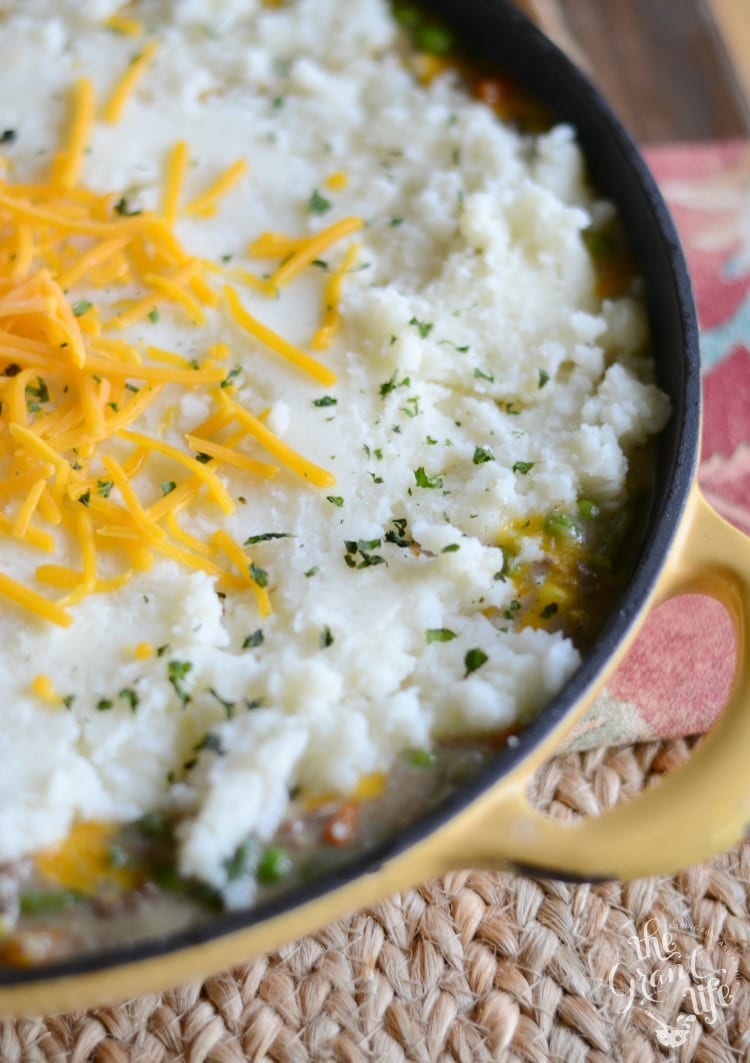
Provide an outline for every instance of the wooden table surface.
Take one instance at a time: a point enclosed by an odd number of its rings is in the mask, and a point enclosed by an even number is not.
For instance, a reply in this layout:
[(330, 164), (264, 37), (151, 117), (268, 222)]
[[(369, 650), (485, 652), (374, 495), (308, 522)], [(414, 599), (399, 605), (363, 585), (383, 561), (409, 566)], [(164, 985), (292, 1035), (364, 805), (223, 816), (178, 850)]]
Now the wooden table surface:
[(642, 144), (669, 141), (703, 140), (750, 135), (750, 0), (516, 0), (592, 77), (631, 133)]

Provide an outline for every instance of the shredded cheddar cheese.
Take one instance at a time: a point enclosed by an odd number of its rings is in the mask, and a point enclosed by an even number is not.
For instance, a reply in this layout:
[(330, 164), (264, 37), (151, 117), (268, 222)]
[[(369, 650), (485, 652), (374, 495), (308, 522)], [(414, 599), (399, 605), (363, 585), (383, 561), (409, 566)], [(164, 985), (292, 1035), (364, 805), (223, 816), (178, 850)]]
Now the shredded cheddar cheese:
[(67, 627), (73, 623), (73, 615), (32, 589), (26, 587), (0, 571), (0, 595), (40, 617), (60, 626)]
[(326, 285), (324, 299), (324, 317), (322, 326), (313, 337), (311, 345), (314, 350), (323, 350), (329, 347), (339, 326), (340, 320), (340, 312), (339, 307), (344, 277), (353, 267), (357, 257), (358, 249), (357, 245), (351, 245), (348, 250), (340, 266), (332, 272)]
[(257, 418), (228, 396), (222, 394), (221, 399), (232, 412), (236, 420), (241, 424), (276, 458), (299, 476), (320, 487), (330, 487), (335, 483), (335, 479), (331, 473), (309, 461), (295, 451), (276, 436)]
[[(109, 328), (122, 329), (127, 328), (135, 324), (152, 313), (164, 302), (169, 298), (174, 298), (176, 292), (180, 291), (190, 280), (200, 265), (194, 260), (189, 262), (171, 276), (166, 278), (161, 278), (162, 282), (168, 285), (168, 290), (163, 290), (160, 285), (155, 292), (139, 300), (126, 311), (114, 317), (109, 323)], [(153, 285), (154, 274), (147, 274), (144, 280), (150, 278)]]
[(130, 36), (140, 36), (143, 32), (143, 26), (139, 21), (123, 13), (118, 12), (111, 15), (104, 22), (105, 27), (123, 35)]
[(362, 219), (355, 217), (348, 217), (343, 219), (308, 239), (291, 254), (278, 268), (271, 276), (270, 283), (277, 289), (282, 287), (301, 272), (307, 265), (317, 259), (331, 246), (343, 238), (361, 229), (364, 223)]
[(185, 437), (189, 446), (201, 453), (207, 454), (216, 459), (237, 467), (246, 469), (256, 475), (266, 478), (272, 478), (278, 473), (279, 467), (270, 463), (261, 462), (219, 443), (204, 439), (189, 434)]
[(245, 173), (247, 169), (247, 163), (243, 160), (239, 160), (233, 164), (222, 174), (199, 196), (184, 208), (184, 214), (193, 215), (209, 216), (215, 212), (217, 201), (229, 192)]
[(230, 312), (238, 325), (271, 350), (305, 372), (323, 385), (333, 385), (336, 380), (335, 374), (321, 363), (290, 343), (252, 316), (242, 303), (235, 289), (230, 286), (225, 286), (224, 293)]
[(177, 215), (180, 195), (189, 158), (189, 149), (187, 143), (181, 140), (176, 143), (169, 157), (166, 179), (163, 197), (162, 212), (164, 217), (168, 224), (173, 225)]
[[(244, 552), (241, 546), (223, 529), (218, 529), (214, 534), (212, 541), (236, 566), (243, 574), (249, 575), (251, 568), (251, 560)], [(261, 617), (268, 616), (271, 611), (270, 600), (266, 589), (255, 580), (250, 577), (250, 583), (257, 597), (259, 610)]]
[(63, 188), (71, 188), (76, 185), (80, 176), (84, 153), (89, 141), (94, 120), (95, 104), (93, 86), (87, 78), (81, 78), (75, 83), (74, 90), (73, 116), (67, 145), (63, 153), (58, 157), (59, 169), (57, 177)]
[(157, 44), (152, 41), (145, 47), (141, 53), (134, 57), (130, 64), (118, 81), (102, 112), (103, 121), (113, 124), (117, 123), (121, 117), (128, 100), (145, 74), (157, 51)]
[(124, 248), (128, 244), (129, 237), (116, 237), (108, 241), (105, 241), (93, 247), (87, 252), (81, 255), (78, 260), (60, 274), (57, 281), (62, 289), (66, 290), (81, 282), (91, 271), (101, 266)]
[[(162, 555), (216, 578), (221, 589), (253, 590), (261, 616), (271, 612), (269, 592), (252, 578), (251, 561), (221, 526), (203, 540), (182, 529), (177, 516), (185, 505), (215, 503), (219, 516), (233, 512), (235, 502), (217, 471), (228, 465), (261, 482), (285, 470), (317, 487), (331, 487), (335, 477), (286, 444), (234, 397), (236, 382), (223, 364), (232, 356), (227, 343), (208, 344), (202, 363), (177, 352), (119, 338), (118, 334), (164, 312), (187, 315), (192, 327), (204, 325), (210, 312), (226, 312), (244, 334), (320, 384), (334, 385), (333, 371), (253, 317), (231, 285), (214, 288), (215, 275), (231, 275), (269, 296), (291, 281), (324, 251), (361, 228), (363, 220), (349, 216), (310, 236), (289, 237), (267, 232), (251, 243), (252, 253), (284, 259), (270, 280), (192, 256), (173, 229), (180, 213), (206, 219), (248, 170), (244, 159), (237, 160), (185, 207), (179, 206), (190, 153), (186, 141), (178, 141), (168, 156), (160, 213), (131, 210), (122, 194), (94, 192), (81, 183), (84, 157), (95, 129), (96, 108), (93, 82), (81, 76), (69, 94), (69, 119), (48, 180), (22, 185), (0, 178), (0, 533), (54, 558), (35, 567), (35, 579), (56, 601), (0, 572), (0, 597), (46, 621), (65, 627), (73, 622), (72, 608), (87, 595), (114, 591)], [(184, 434), (185, 450), (140, 427), (144, 415), (165, 387), (203, 392), (212, 412)], [(119, 78), (101, 113), (102, 120), (115, 124), (158, 49), (152, 40)], [(342, 279), (354, 262), (357, 247), (351, 246), (324, 285), (323, 323), (312, 344), (319, 350), (327, 347), (337, 326)], [(175, 481), (167, 494), (155, 501), (140, 497), (136, 477), (150, 462), (173, 465)], [(98, 291), (117, 281), (129, 285), (129, 297), (115, 306), (98, 300)], [(141, 26), (122, 14), (108, 19), (108, 27), (136, 35)], [(142, 660), (154, 651), (144, 643), (133, 651)], [(245, 442), (270, 454), (271, 462), (247, 450)], [(67, 563), (71, 542), (79, 562)], [(227, 558), (229, 569), (217, 562), (217, 552)]]

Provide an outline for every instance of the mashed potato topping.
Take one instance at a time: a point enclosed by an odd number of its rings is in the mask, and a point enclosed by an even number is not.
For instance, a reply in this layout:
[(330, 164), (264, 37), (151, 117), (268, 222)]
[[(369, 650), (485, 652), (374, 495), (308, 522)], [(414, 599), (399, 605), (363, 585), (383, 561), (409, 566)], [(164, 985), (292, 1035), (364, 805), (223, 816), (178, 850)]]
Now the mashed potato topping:
[[(500, 732), (539, 711), (578, 667), (579, 652), (558, 625), (528, 624), (503, 545), (513, 527), (515, 565), (543, 564), (554, 534), (584, 499), (605, 513), (622, 505), (630, 455), (665, 423), (670, 405), (654, 384), (646, 321), (637, 286), (603, 299), (584, 233), (612, 213), (592, 192), (570, 127), (523, 136), (468, 94), (451, 71), (420, 84), (404, 61), (401, 33), (383, 0), (295, 0), (286, 4), (142, 1), (123, 10), (107, 0), (81, 4), (28, 0), (6, 5), (0, 38), (4, 176), (0, 191), (0, 378), (3, 506), (0, 635), (4, 718), (0, 805), (0, 864), (59, 842), (79, 820), (124, 822), (161, 807), (179, 816), (180, 870), (224, 890), (228, 861), (246, 838), (272, 839), (294, 792), (350, 794), (363, 778), (388, 769), (397, 755), (450, 735)], [(253, 887), (245, 882), (229, 899), (242, 903)]]

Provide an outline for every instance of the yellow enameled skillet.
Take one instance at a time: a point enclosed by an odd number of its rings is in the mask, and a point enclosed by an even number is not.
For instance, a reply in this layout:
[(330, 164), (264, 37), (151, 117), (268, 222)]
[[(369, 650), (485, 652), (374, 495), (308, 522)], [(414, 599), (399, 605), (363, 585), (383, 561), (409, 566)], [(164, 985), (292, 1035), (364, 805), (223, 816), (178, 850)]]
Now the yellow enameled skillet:
[[(432, 6), (454, 24), (476, 55), (515, 75), (561, 118), (575, 125), (597, 187), (617, 204), (646, 285), (659, 383), (671, 398), (674, 413), (660, 440), (653, 496), (640, 551), (630, 582), (576, 675), (558, 696), (520, 736), (517, 746), (503, 749), (484, 771), (407, 829), (341, 867), (252, 910), (220, 915), (196, 928), (134, 946), (114, 946), (79, 959), (30, 970), (0, 970), (0, 1013), (45, 1013), (133, 995), (193, 979), (246, 959), (399, 889), (457, 867), (511, 867), (530, 873), (586, 879), (621, 878), (672, 871), (699, 861), (739, 841), (750, 822), (750, 783), (746, 757), (750, 744), (750, 685), (747, 630), (750, 617), (750, 542), (709, 509), (695, 485), (700, 429), (700, 378), (697, 326), (686, 267), (670, 217), (641, 157), (603, 100), (576, 68), (512, 6), (502, 0), (433, 0)], [(533, 810), (526, 795), (527, 781), (584, 711), (625, 652), (650, 606), (686, 591), (712, 595), (724, 604), (736, 624), (738, 653), (734, 689), (722, 718), (685, 766), (632, 802), (596, 818), (559, 823)]]

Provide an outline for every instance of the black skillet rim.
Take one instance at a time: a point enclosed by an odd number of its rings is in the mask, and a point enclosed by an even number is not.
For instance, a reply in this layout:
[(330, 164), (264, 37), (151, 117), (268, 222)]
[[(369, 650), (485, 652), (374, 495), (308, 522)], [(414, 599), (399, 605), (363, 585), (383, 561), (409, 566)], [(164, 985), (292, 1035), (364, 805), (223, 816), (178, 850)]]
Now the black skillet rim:
[[(688, 272), (672, 219), (641, 154), (597, 89), (509, 0), (430, 0), (429, 6), (455, 26), (466, 43), (477, 53), (515, 75), (553, 109), (557, 116), (574, 124), (596, 186), (617, 203), (632, 239), (634, 252), (646, 279), (655, 350), (677, 351), (677, 359), (664, 361), (657, 358), (660, 381), (672, 398), (675, 413), (661, 440), (656, 487), (641, 550), (629, 586), (575, 675), (543, 712), (519, 735), (518, 745), (504, 749), (478, 775), (399, 834), (349, 862), (252, 909), (223, 913), (192, 928), (131, 945), (116, 945), (67, 960), (30, 969), (0, 969), (0, 987), (37, 983), (130, 965), (220, 939), (303, 906), (364, 875), (376, 873), (382, 865), (419, 842), (472, 803), (519, 764), (557, 726), (597, 678), (637, 618), (660, 573), (671, 546), (695, 476), (700, 434), (700, 370), (697, 323)], [(555, 870), (524, 869), (553, 875)]]

